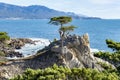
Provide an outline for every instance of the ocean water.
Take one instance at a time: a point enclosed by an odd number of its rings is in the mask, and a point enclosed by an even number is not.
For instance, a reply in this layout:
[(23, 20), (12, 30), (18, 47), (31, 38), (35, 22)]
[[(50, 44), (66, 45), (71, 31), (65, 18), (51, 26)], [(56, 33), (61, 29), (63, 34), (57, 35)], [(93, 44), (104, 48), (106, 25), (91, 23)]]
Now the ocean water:
[[(90, 41), (90, 45), (92, 49), (93, 47), (93, 50), (97, 50), (97, 49), (99, 50), (110, 51), (110, 49), (108, 49), (106, 44), (105, 41), (107, 39), (111, 39), (115, 41), (119, 41), (120, 43), (120, 20), (103, 20), (91, 19), (85, 20), (79, 19), (75, 19), (77, 20), (73, 20), (72, 23), (69, 24), (74, 25), (77, 27), (72, 34), (82, 35), (86, 33), (90, 34), (89, 35)], [(8, 33), (12, 38), (37, 38), (51, 40), (51, 42), (54, 38), (58, 38), (59, 40), (58, 28), (60, 27), (48, 24), (49, 20), (50, 19), (35, 19), (31, 20), (27, 19), (29, 20), (0, 20), (0, 31), (4, 31)], [(36, 48), (38, 48), (37, 46)], [(27, 50), (27, 47), (26, 48)]]

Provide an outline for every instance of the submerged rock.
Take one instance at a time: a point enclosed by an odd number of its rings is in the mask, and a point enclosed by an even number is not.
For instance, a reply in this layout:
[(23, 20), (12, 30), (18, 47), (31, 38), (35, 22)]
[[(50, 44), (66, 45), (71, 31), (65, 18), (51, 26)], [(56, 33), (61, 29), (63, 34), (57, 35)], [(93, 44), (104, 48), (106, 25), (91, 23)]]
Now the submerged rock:
[(18, 57), (24, 57), (22, 53), (16, 52), (12, 51), (14, 52), (10, 52), (10, 53), (6, 55), (6, 57), (10, 57), (11, 58), (16, 57), (20, 58)]

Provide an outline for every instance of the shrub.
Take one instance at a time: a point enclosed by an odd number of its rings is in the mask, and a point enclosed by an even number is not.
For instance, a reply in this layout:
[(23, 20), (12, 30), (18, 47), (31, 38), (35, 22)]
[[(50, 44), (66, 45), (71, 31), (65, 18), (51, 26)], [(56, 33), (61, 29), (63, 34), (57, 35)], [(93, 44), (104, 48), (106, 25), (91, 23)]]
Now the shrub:
[(3, 42), (10, 39), (10, 38), (6, 32), (0, 32), (0, 42)]
[(31, 69), (27, 69), (22, 75), (18, 75), (18, 76), (12, 79), (9, 80), (119, 80), (120, 78), (115, 72), (110, 72), (110, 73), (106, 71), (100, 72), (94, 69), (84, 68), (74, 68), (70, 69), (66, 67), (61, 66), (59, 67), (56, 65), (52, 66), (54, 67), (47, 67), (49, 68), (35, 70)]

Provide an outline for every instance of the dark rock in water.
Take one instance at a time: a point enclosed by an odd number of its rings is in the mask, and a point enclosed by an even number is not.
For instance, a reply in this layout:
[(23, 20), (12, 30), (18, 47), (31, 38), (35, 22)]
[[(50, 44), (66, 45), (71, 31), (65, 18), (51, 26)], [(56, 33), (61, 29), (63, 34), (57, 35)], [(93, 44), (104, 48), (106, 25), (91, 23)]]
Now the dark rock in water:
[(10, 57), (11, 58), (16, 57), (21, 58), (19, 57), (24, 57), (22, 53), (16, 52), (10, 52), (10, 53), (6, 55), (6, 57)]
[(18, 39), (12, 39), (10, 43), (9, 42), (10, 47), (13, 47), (15, 49), (19, 49), (26, 44), (23, 43), (25, 42), (23, 42)]
[(13, 47), (15, 49), (21, 49), (21, 47), (25, 45), (27, 43), (31, 44), (35, 44), (35, 42), (30, 39), (16, 38), (18, 39), (11, 39), (11, 42), (9, 43), (10, 47)]
[(21, 47), (22, 46), (19, 45), (15, 46), (15, 49), (21, 49)]
[(26, 43), (31, 44), (35, 44), (35, 42), (30, 39), (26, 39), (25, 37), (25, 39), (21, 38), (15, 38), (17, 39), (12, 39), (8, 41), (5, 43), (0, 43), (0, 51), (2, 54), (3, 55), (9, 57), (16, 57), (14, 56), (19, 57), (23, 57), (23, 55), (21, 53), (17, 52), (15, 52), (15, 49), (21, 49), (21, 47), (23, 47)]

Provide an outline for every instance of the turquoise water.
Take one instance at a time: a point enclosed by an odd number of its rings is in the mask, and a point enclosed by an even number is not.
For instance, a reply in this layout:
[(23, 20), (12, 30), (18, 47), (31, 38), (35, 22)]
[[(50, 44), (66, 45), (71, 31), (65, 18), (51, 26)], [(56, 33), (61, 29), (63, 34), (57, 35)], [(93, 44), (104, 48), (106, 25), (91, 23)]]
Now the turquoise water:
[[(90, 42), (91, 48), (93, 48), (101, 50), (109, 50), (106, 45), (105, 42), (106, 39), (111, 39), (117, 41), (119, 41), (120, 43), (120, 20), (94, 20), (96, 19), (90, 20), (81, 20), (77, 19), (79, 20), (72, 20), (74, 21), (70, 24), (72, 24), (76, 26), (77, 26), (77, 27), (73, 33), (80, 35), (85, 34), (83, 33), (88, 33), (90, 37)], [(0, 20), (0, 31), (4, 31), (9, 33), (9, 35), (13, 38), (20, 38), (18, 37), (25, 38), (43, 38), (47, 39), (52, 40), (55, 38), (59, 38), (58, 30), (57, 32), (58, 27), (53, 25), (48, 24), (49, 20), (47, 19), (40, 19), (38, 20)]]

